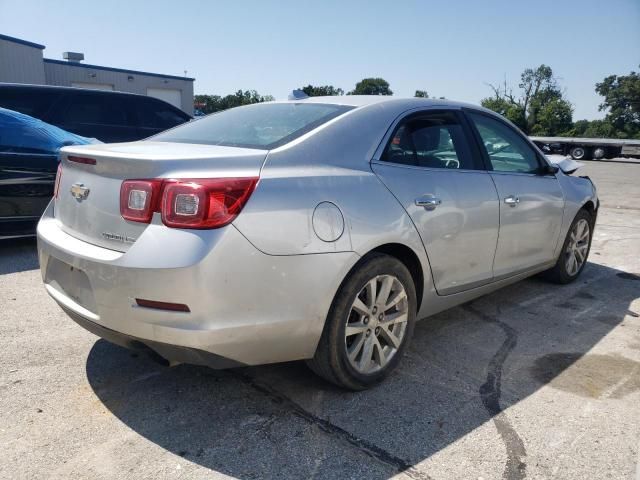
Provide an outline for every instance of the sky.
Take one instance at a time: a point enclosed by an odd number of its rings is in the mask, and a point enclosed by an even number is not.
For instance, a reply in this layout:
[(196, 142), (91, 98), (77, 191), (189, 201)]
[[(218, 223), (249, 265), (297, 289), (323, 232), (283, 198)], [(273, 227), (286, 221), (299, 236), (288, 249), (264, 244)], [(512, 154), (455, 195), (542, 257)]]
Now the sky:
[(594, 91), (595, 84), (610, 74), (627, 74), (640, 69), (640, 0), (423, 0), (367, 1), (355, 0), (279, 1), (111, 0), (0, 0), (0, 33), (46, 45), (45, 58), (61, 59), (64, 51), (84, 52), (86, 63), (160, 73), (195, 77), (195, 94), (228, 94), (240, 89), (252, 89), (284, 99), (291, 90), (308, 84), (333, 85), (348, 91), (363, 77), (381, 77), (387, 80), (396, 96), (413, 96), (416, 89), (426, 90), (433, 96), (474, 103), (491, 94), (489, 85), (506, 81), (516, 89), (521, 71), (544, 63), (551, 66), (574, 109), (574, 120), (603, 118), (598, 106), (602, 99)]

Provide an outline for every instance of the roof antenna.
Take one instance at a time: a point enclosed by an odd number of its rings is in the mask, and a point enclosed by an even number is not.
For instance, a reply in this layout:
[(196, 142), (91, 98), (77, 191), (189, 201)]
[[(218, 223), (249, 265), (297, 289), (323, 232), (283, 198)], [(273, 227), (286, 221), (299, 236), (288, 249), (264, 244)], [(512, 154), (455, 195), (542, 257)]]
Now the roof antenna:
[(288, 100), (299, 100), (309, 98), (309, 96), (303, 91), (299, 89), (294, 89), (288, 97)]

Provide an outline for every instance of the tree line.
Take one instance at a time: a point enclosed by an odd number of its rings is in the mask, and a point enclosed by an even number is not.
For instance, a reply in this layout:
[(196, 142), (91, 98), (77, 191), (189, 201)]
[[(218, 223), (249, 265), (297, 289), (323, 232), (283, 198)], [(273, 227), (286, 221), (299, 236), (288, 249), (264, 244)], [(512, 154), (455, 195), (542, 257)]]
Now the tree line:
[[(627, 75), (611, 75), (595, 84), (595, 92), (604, 98), (598, 109), (606, 112), (605, 118), (598, 120), (573, 120), (573, 106), (565, 97), (566, 93), (551, 68), (544, 64), (534, 68), (527, 68), (522, 73), (516, 88), (505, 80), (499, 84), (488, 84), (491, 94), (480, 101), (481, 105), (506, 117), (528, 135), (621, 138), (640, 138), (640, 72), (631, 72)], [(195, 108), (206, 114), (238, 106), (274, 100), (272, 95), (261, 95), (254, 90), (239, 90), (234, 94), (224, 96), (214, 95), (195, 95)], [(394, 95), (387, 80), (372, 77), (362, 79), (346, 95)], [(336, 96), (345, 95), (345, 91), (332, 85), (309, 85), (298, 88), (310, 96)], [(429, 98), (427, 90), (416, 90), (414, 97)]]

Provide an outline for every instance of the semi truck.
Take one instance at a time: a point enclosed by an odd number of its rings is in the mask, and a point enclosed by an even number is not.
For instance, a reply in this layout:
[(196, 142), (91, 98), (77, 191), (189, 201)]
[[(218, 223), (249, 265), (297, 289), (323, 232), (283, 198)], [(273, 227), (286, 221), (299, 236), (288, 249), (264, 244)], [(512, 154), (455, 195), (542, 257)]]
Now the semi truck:
[(569, 155), (575, 160), (588, 160), (593, 159), (597, 160), (623, 157), (640, 158), (640, 140), (626, 139), (584, 138), (558, 137), (541, 137), (533, 136), (529, 138), (540, 148), (546, 153), (554, 154)]

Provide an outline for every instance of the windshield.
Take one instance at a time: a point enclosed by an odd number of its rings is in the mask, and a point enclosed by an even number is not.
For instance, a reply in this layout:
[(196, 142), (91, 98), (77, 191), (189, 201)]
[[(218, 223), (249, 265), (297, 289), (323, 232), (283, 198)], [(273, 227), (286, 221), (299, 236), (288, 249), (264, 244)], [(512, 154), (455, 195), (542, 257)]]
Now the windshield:
[(265, 103), (229, 109), (177, 127), (152, 137), (154, 141), (217, 145), (261, 149), (273, 149), (285, 144), (353, 108), (349, 106), (326, 104), (300, 103)]

